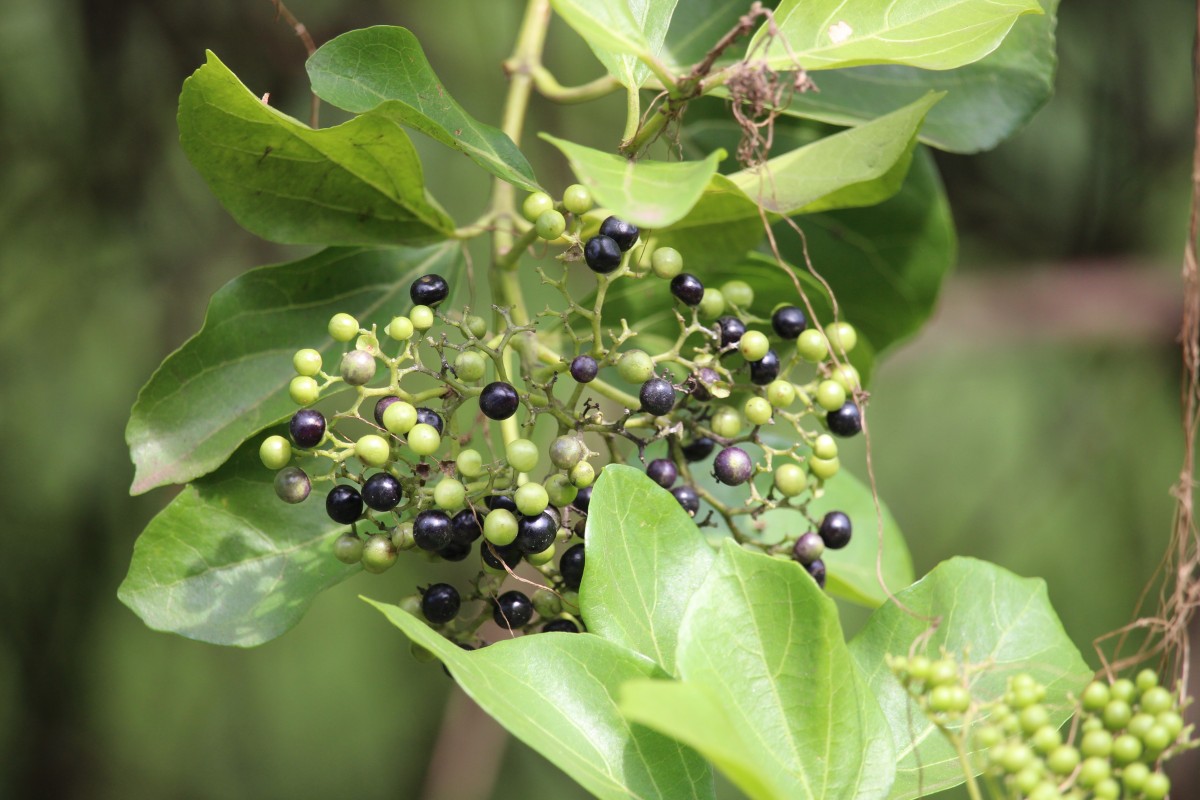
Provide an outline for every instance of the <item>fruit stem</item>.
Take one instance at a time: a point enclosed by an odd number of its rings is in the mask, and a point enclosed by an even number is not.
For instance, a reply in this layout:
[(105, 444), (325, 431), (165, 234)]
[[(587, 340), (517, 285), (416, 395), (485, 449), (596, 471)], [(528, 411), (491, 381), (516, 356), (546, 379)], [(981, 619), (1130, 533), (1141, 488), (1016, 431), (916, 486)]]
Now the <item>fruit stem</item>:
[(599, 99), (621, 88), (621, 83), (611, 76), (606, 75), (584, 84), (570, 87), (564, 87), (544, 65), (536, 64), (531, 67), (530, 72), (539, 94), (554, 102), (562, 104), (576, 104)]

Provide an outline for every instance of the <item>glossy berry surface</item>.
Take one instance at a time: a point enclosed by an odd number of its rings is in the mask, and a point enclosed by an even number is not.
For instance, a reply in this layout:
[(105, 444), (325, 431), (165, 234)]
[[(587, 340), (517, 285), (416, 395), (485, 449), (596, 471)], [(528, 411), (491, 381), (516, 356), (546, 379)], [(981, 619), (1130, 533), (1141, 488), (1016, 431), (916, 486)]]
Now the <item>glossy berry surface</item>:
[(700, 504), (699, 495), (693, 487), (685, 485), (672, 488), (671, 492), (677, 501), (689, 514), (694, 515), (698, 512)]
[(511, 496), (505, 495), (493, 495), (486, 498), (484, 502), (489, 510), (502, 509), (515, 513), (517, 512), (517, 506)]
[(578, 627), (571, 620), (565, 619), (555, 619), (545, 624), (542, 629), (543, 632), (555, 632), (576, 633), (580, 632)]
[(452, 540), (452, 525), (450, 517), (444, 512), (436, 510), (427, 510), (419, 513), (413, 520), (413, 538), (418, 547), (423, 550), (435, 552), (444, 549)]
[(588, 486), (580, 490), (573, 501), (571, 506), (587, 514), (590, 506), (590, 500), (592, 493), (592, 487)]
[(580, 383), (589, 383), (597, 377), (598, 371), (598, 365), (595, 359), (589, 355), (581, 355), (574, 358), (571, 363), (569, 370), (573, 379)]
[(737, 344), (746, 332), (746, 327), (744, 323), (736, 317), (730, 316), (724, 316), (717, 319), (717, 325), (720, 337), (719, 341), (722, 348), (726, 348)]
[(773, 313), (771, 321), (773, 330), (781, 339), (794, 340), (807, 328), (807, 319), (803, 311), (795, 306), (785, 306), (778, 309)]
[(700, 279), (689, 273), (681, 273), (670, 281), (670, 291), (677, 299), (689, 306), (696, 306), (703, 300), (704, 287)]
[(279, 471), (274, 478), (273, 487), (278, 498), (289, 504), (297, 504), (304, 501), (311, 492), (311, 482), (307, 474), (301, 468), (290, 466)]
[(392, 543), (390, 537), (380, 534), (369, 536), (364, 545), (360, 560), (364, 570), (373, 574), (380, 574), (391, 568), (395, 563), (398, 557), (398, 552)]
[(326, 497), (326, 510), (329, 517), (340, 524), (349, 524), (355, 522), (363, 513), (363, 499), (358, 490), (350, 486), (344, 485), (338, 485), (333, 488)]
[(314, 447), (320, 443), (326, 431), (326, 420), (320, 412), (312, 409), (302, 409), (294, 414), (289, 423), (289, 432), (294, 443), (299, 447), (308, 448)]
[(559, 561), (559, 570), (565, 584), (569, 589), (578, 590), (583, 576), (585, 561), (585, 548), (583, 544), (576, 544), (566, 550)]
[(424, 305), (432, 308), (444, 301), (449, 296), (449, 285), (445, 278), (436, 274), (428, 274), (417, 279), (410, 285), (410, 298), (415, 305)]
[(534, 516), (519, 516), (518, 521), (518, 531), (515, 543), (522, 554), (527, 555), (541, 553), (553, 544), (557, 529), (557, 524), (554, 518), (548, 513), (544, 511)]
[(675, 390), (670, 382), (661, 378), (651, 378), (642, 385), (639, 394), (642, 410), (657, 416), (668, 414), (675, 406)]
[(841, 549), (849, 543), (852, 533), (852, 526), (850, 518), (844, 513), (840, 511), (830, 511), (825, 515), (817, 531), (827, 547), (831, 549)]
[(682, 450), (686, 461), (693, 462), (704, 460), (712, 453), (717, 443), (712, 439), (706, 436), (702, 436), (683, 446)]
[(748, 454), (739, 447), (726, 447), (714, 458), (713, 471), (714, 477), (720, 482), (727, 485), (739, 485), (747, 481), (753, 474), (753, 462)]
[(670, 489), (675, 483), (678, 477), (678, 470), (674, 462), (669, 459), (662, 458), (653, 460), (647, 465), (646, 474), (657, 484), (666, 489)]
[(483, 535), (483, 522), (479, 515), (473, 510), (468, 508), (462, 510), (455, 514), (451, 521), (451, 542), (463, 545), (471, 545)]
[(610, 216), (601, 223), (599, 230), (600, 235), (610, 238), (616, 243), (622, 252), (627, 251), (637, 242), (640, 232), (636, 226), (614, 216)]
[(457, 588), (445, 583), (438, 583), (427, 588), (424, 592), (421, 599), (421, 610), (426, 619), (435, 624), (443, 624), (455, 618), (459, 611), (461, 604), (461, 598)]
[(374, 407), (373, 416), (376, 422), (380, 427), (384, 427), (384, 414), (389, 406), (402, 400), (398, 397), (393, 395), (391, 396), (384, 396), (377, 401)]
[(829, 412), (826, 416), (826, 422), (831, 432), (836, 435), (845, 438), (851, 437), (861, 432), (862, 428), (862, 422), (859, 409), (853, 401), (847, 401), (839, 410)]
[(390, 511), (398, 505), (402, 497), (402, 489), (398, 480), (389, 473), (377, 473), (366, 480), (361, 491), (363, 502), (370, 508), (377, 511)]
[(343, 356), (339, 365), (340, 375), (347, 384), (353, 386), (365, 385), (374, 377), (377, 367), (375, 357), (365, 350), (353, 350)]
[(502, 594), (496, 599), (493, 614), (493, 620), (500, 628), (513, 629), (522, 627), (528, 624), (532, 618), (534, 611), (531, 600), (523, 592), (512, 590)]
[(601, 274), (607, 274), (613, 272), (621, 265), (622, 257), (622, 251), (616, 242), (608, 236), (598, 235), (587, 240), (584, 247), (584, 259), (587, 266), (594, 272)]
[(762, 387), (769, 384), (778, 378), (780, 371), (780, 360), (775, 350), (768, 350), (765, 356), (760, 360), (749, 362), (751, 382)]
[(563, 191), (562, 203), (566, 210), (573, 214), (580, 215), (585, 213), (593, 207), (594, 202), (590, 191), (587, 187), (580, 184), (572, 184)]
[(505, 572), (505, 565), (510, 569), (514, 569), (521, 563), (522, 555), (515, 543), (505, 546), (498, 546), (493, 544), (485, 539), (480, 544), (481, 557), (484, 564), (497, 572)]
[(503, 381), (495, 381), (484, 387), (479, 397), (479, 405), (482, 412), (492, 420), (504, 420), (513, 416), (517, 411), (519, 404), (519, 395), (513, 386)]
[(820, 588), (824, 589), (826, 584), (826, 568), (823, 560), (817, 559), (804, 567), (817, 583)]
[(803, 565), (808, 566), (820, 559), (825, 549), (825, 545), (820, 536), (811, 532), (807, 532), (798, 538), (793, 547), (793, 558)]
[(655, 275), (666, 280), (672, 279), (682, 271), (683, 261), (681, 254), (672, 247), (659, 247), (653, 253), (651, 259), (651, 268)]
[(416, 420), (417, 424), (423, 424), (431, 426), (440, 435), (444, 432), (444, 422), (441, 416), (431, 409), (426, 407), (420, 407), (416, 409)]

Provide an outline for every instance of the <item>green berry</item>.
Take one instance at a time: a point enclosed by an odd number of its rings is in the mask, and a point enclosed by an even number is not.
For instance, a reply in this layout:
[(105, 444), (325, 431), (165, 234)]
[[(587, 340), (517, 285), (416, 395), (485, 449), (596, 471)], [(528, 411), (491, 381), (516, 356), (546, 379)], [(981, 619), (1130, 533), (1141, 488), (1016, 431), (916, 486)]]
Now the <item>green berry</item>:
[(440, 447), (441, 437), (437, 430), (431, 424), (419, 423), (412, 427), (408, 434), (407, 440), (410, 448), (417, 454), (423, 456), (431, 455)]
[(814, 329), (809, 329), (800, 333), (796, 341), (797, 351), (801, 358), (811, 363), (817, 363), (822, 361), (828, 356), (828, 347), (824, 336), (818, 331)]
[(583, 489), (592, 485), (595, 479), (595, 469), (591, 464), (585, 461), (582, 461), (571, 469), (569, 475), (571, 482), (576, 488)]
[(1184, 721), (1181, 715), (1174, 710), (1158, 713), (1156, 720), (1157, 723), (1167, 729), (1171, 736), (1172, 742), (1179, 736), (1183, 729), (1184, 725)]
[(478, 450), (472, 449), (463, 449), (455, 459), (457, 473), (462, 477), (473, 478), (482, 474), (483, 468), (483, 460), (481, 455)]
[(794, 497), (804, 492), (807, 485), (807, 477), (803, 469), (795, 463), (788, 462), (780, 465), (774, 471), (773, 478), (775, 487), (786, 497)]
[(1137, 692), (1136, 687), (1133, 682), (1127, 679), (1119, 679), (1113, 683), (1111, 689), (1112, 697), (1126, 702), (1132, 704), (1136, 697)]
[(321, 355), (317, 350), (309, 348), (297, 351), (293, 357), (293, 365), (296, 372), (302, 376), (313, 377), (319, 374), (323, 363)]
[(983, 749), (989, 749), (999, 744), (1004, 738), (1003, 732), (998, 726), (989, 724), (978, 728), (974, 734), (974, 741), (977, 747)]
[(578, 437), (571, 435), (564, 435), (556, 438), (549, 448), (549, 457), (554, 466), (560, 469), (569, 470), (581, 461), (585, 453), (585, 449)]
[[(676, 249), (668, 247), (661, 247), (655, 250), (651, 258), (651, 267), (655, 275), (663, 279), (669, 280), (680, 274), (683, 268), (683, 258)], [(721, 299), (724, 303), (724, 295)]]
[(1102, 715), (1105, 727), (1111, 730), (1118, 730), (1122, 728), (1131, 721), (1132, 713), (1129, 703), (1121, 699), (1112, 699), (1105, 708)]
[(937, 712), (960, 713), (966, 711), (970, 703), (970, 696), (963, 686), (956, 685), (936, 685), (929, 694), (929, 708)]
[(831, 378), (842, 386), (848, 394), (861, 387), (861, 381), (860, 376), (856, 368), (846, 362), (832, 370)]
[(1092, 787), (1111, 776), (1111, 763), (1107, 758), (1089, 757), (1082, 762), (1077, 778), (1077, 783), (1086, 788)]
[(486, 371), (486, 359), (480, 354), (474, 351), (464, 351), (457, 356), (454, 363), (454, 369), (459, 379), (468, 382), (475, 382), (482, 378)]
[(550, 503), (558, 507), (564, 507), (571, 504), (575, 499), (579, 490), (566, 475), (556, 474), (549, 477), (544, 485)]
[(736, 409), (728, 406), (721, 406), (714, 411), (710, 424), (711, 430), (719, 436), (726, 438), (735, 438), (742, 429), (742, 417)]
[(832, 459), (821, 459), (811, 456), (808, 462), (810, 472), (815, 476), (823, 480), (827, 480), (835, 476), (840, 468), (840, 460), (836, 457)]
[(1094, 715), (1089, 715), (1084, 718), (1080, 728), (1084, 733), (1094, 730), (1099, 730), (1104, 729), (1103, 720)]
[(759, 361), (765, 357), (770, 348), (770, 342), (766, 335), (758, 331), (750, 330), (743, 335), (738, 344), (739, 350), (744, 358), (749, 362)]
[(1068, 775), (1075, 770), (1080, 761), (1080, 754), (1077, 749), (1069, 745), (1061, 745), (1049, 754), (1046, 760), (1046, 764), (1050, 771), (1058, 775)]
[(268, 436), (261, 444), (259, 452), (260, 459), (264, 466), (273, 470), (280, 470), (290, 462), (292, 454), (291, 443), (284, 437), (277, 435)]
[(469, 334), (477, 339), (481, 339), (485, 337), (487, 332), (487, 323), (484, 318), (476, 315), (469, 315), (464, 320), (463, 324)]
[(853, 350), (857, 342), (857, 335), (855, 329), (847, 322), (836, 322), (826, 328), (825, 332), (829, 343), (836, 354), (843, 355)]
[(830, 434), (819, 434), (816, 439), (813, 446), (813, 455), (818, 458), (827, 460), (836, 458), (838, 455), (838, 449), (836, 441)]
[(388, 325), (385, 330), (388, 336), (397, 341), (404, 341), (409, 339), (413, 336), (415, 328), (414, 324), (408, 317), (402, 316), (395, 316)]
[(654, 375), (654, 364), (650, 356), (642, 350), (630, 350), (621, 355), (617, 363), (617, 371), (622, 380), (634, 384), (643, 384)]
[(405, 551), (413, 549), (417, 545), (413, 536), (413, 526), (411, 522), (405, 522), (395, 527), (392, 531), (392, 542), (398, 551)]
[(1038, 784), (1028, 795), (1028, 800), (1061, 800), (1062, 796), (1058, 788), (1054, 783), (1046, 781)]
[(390, 538), (384, 535), (377, 534), (369, 537), (363, 547), (361, 561), (363, 568), (368, 572), (376, 574), (384, 572), (396, 562), (398, 554)]
[(330, 320), (328, 324), (328, 333), (335, 340), (341, 342), (348, 342), (356, 337), (360, 331), (360, 327), (358, 321), (351, 315), (344, 313), (337, 313)]
[(753, 304), (754, 296), (754, 291), (752, 287), (744, 281), (738, 280), (732, 280), (725, 283), (721, 288), (721, 292), (730, 304), (744, 309), (749, 307)]
[(539, 458), (538, 448), (533, 442), (527, 439), (516, 439), (506, 445), (506, 458), (511, 467), (518, 472), (531, 472), (536, 468)]
[(518, 531), (518, 522), (516, 516), (507, 509), (498, 508), (490, 511), (484, 519), (484, 537), (493, 544), (499, 547), (511, 544), (516, 538)]
[(367, 434), (358, 439), (355, 445), (355, 454), (364, 464), (374, 467), (382, 467), (387, 463), (390, 457), (390, 445), (383, 437), (373, 434)]
[(1102, 711), (1111, 699), (1111, 695), (1108, 685), (1099, 681), (1094, 681), (1086, 687), (1081, 696), (1081, 704), (1084, 710), (1089, 712), (1096, 713)]
[(411, 310), (409, 316), (411, 323), (416, 330), (423, 332), (432, 328), (435, 322), (435, 318), (433, 310), (429, 306), (421, 305), (416, 305)]
[(556, 617), (562, 610), (562, 604), (560, 599), (552, 590), (545, 588), (539, 588), (533, 594), (531, 598), (534, 608), (538, 615), (544, 619), (550, 619)]
[(338, 537), (334, 543), (334, 555), (340, 561), (346, 564), (356, 564), (361, 561), (364, 549), (363, 544), (357, 535), (348, 532)]
[(594, 202), (591, 193), (587, 187), (580, 184), (572, 184), (564, 190), (562, 201), (563, 207), (572, 214), (581, 215), (593, 208)]
[(436, 505), (445, 510), (451, 511), (460, 509), (465, 503), (466, 491), (464, 485), (458, 480), (447, 477), (439, 481), (434, 490), (433, 498)]
[(1121, 782), (1129, 792), (1135, 794), (1141, 791), (1145, 786), (1151, 774), (1151, 770), (1146, 764), (1139, 762), (1131, 762), (1123, 768), (1121, 776)]
[(744, 406), (743, 412), (745, 417), (752, 425), (759, 426), (768, 424), (771, 420), (773, 410), (770, 403), (764, 398), (755, 396), (748, 399)]
[(527, 196), (523, 202), (522, 207), (522, 213), (525, 219), (532, 223), (539, 219), (542, 214), (554, 208), (554, 201), (549, 195), (543, 192), (536, 192)]
[(1042, 770), (1037, 764), (1027, 767), (1014, 775), (1012, 779), (1012, 785), (1025, 795), (1034, 790), (1042, 781)]
[(768, 384), (766, 388), (766, 395), (768, 400), (773, 407), (780, 409), (786, 409), (795, 401), (796, 395), (795, 388), (789, 381), (778, 379)]
[(559, 238), (564, 232), (566, 227), (566, 221), (561, 212), (550, 208), (536, 218), (535, 226), (538, 237), (547, 241), (552, 241)]
[(344, 381), (350, 386), (361, 386), (366, 384), (374, 377), (377, 367), (376, 360), (372, 354), (364, 350), (355, 350), (344, 354), (339, 365), (339, 371)]
[(1147, 668), (1140, 671), (1135, 678), (1135, 685), (1138, 691), (1143, 693), (1159, 685), (1158, 674), (1152, 669)]
[(1062, 744), (1062, 737), (1059, 731), (1050, 725), (1046, 725), (1036, 731), (1030, 739), (1030, 742), (1036, 751), (1043, 754), (1047, 754), (1053, 751)]
[(726, 300), (720, 291), (714, 288), (705, 288), (700, 302), (698, 308), (700, 315), (705, 318), (709, 319), (713, 319), (721, 315), (725, 311)]
[(1151, 714), (1156, 714), (1173, 709), (1175, 704), (1173, 696), (1167, 689), (1160, 686), (1155, 686), (1147, 689), (1140, 698), (1139, 705), (1141, 711)]
[(1017, 686), (1010, 689), (1006, 697), (1010, 705), (1018, 709), (1022, 709), (1034, 705), (1039, 701), (1040, 695), (1039, 691), (1033, 686)]
[(317, 383), (312, 377), (304, 376), (296, 376), (289, 382), (289, 396), (296, 404), (304, 406), (316, 402), (320, 395), (320, 389)]
[(1112, 734), (1106, 730), (1094, 730), (1085, 734), (1080, 743), (1080, 750), (1083, 756), (1108, 758), (1112, 752), (1114, 742)]
[(536, 553), (525, 555), (525, 560), (530, 564), (534, 566), (540, 566), (550, 562), (554, 558), (556, 549), (553, 543), (545, 549)]
[(1016, 773), (1028, 767), (1034, 761), (1035, 757), (1031, 749), (1023, 743), (1018, 742), (1010, 745), (1006, 748), (1000, 761), (1002, 768), (1010, 774)]
[(1132, 718), (1127, 720), (1127, 732), (1140, 738), (1156, 723), (1155, 717), (1145, 713), (1137, 713)]
[(1093, 795), (1096, 800), (1119, 800), (1121, 792), (1120, 785), (1114, 778), (1107, 778), (1102, 781), (1093, 787)]
[(818, 385), (816, 395), (817, 404), (827, 411), (837, 411), (846, 403), (847, 393), (845, 387), (837, 381), (831, 380), (824, 380)]
[(928, 678), (931, 666), (931, 662), (926, 656), (920, 655), (910, 658), (908, 672), (913, 681), (918, 682), (923, 682)]
[(1044, 726), (1049, 724), (1050, 718), (1049, 711), (1043, 706), (1039, 704), (1035, 704), (1021, 710), (1018, 717), (1021, 729), (1026, 735), (1031, 735)]
[(1166, 727), (1159, 724), (1155, 724), (1141, 737), (1146, 747), (1147, 751), (1158, 752), (1166, 749), (1174, 741), (1174, 737)]
[(542, 513), (549, 503), (548, 492), (541, 484), (530, 482), (518, 488), (514, 495), (514, 500), (520, 512), (526, 516), (533, 517)]
[(1148, 776), (1142, 788), (1143, 797), (1147, 800), (1163, 800), (1170, 791), (1170, 779), (1163, 773), (1155, 772)]
[(957, 664), (952, 659), (940, 659), (931, 663), (927, 681), (929, 685), (934, 686), (950, 684), (958, 681), (958, 673)]
[(396, 401), (386, 407), (383, 416), (383, 425), (391, 434), (402, 435), (409, 433), (417, 423), (417, 411), (415, 407), (406, 401)]
[(1111, 755), (1113, 762), (1119, 766), (1131, 764), (1141, 758), (1144, 749), (1142, 742), (1137, 736), (1126, 733), (1116, 737), (1113, 741)]

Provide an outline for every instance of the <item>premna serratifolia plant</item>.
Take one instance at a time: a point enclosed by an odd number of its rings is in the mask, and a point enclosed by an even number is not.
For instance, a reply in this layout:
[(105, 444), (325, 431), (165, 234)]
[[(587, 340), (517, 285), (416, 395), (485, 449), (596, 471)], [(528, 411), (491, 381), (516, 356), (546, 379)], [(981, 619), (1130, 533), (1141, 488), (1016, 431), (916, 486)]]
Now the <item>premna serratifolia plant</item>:
[[(952, 261), (955, 235), (928, 147), (968, 153), (998, 144), (1047, 100), (1052, 82), (1055, 0), (785, 0), (775, 5), (634, 0), (529, 0), (511, 59), (501, 128), (473, 119), (446, 91), (409, 30), (384, 26), (349, 32), (317, 48), (306, 64), (316, 97), (355, 116), (334, 128), (312, 127), (280, 113), (212, 56), (184, 83), (178, 114), (183, 149), (221, 202), (246, 229), (274, 242), (324, 246), (315, 256), (249, 271), (214, 295), (203, 329), (167, 359), (140, 394), (128, 427), (137, 491), (187, 483), (140, 537), (120, 597), (152, 627), (219, 644), (255, 646), (288, 630), (319, 592), (360, 571), (383, 574), (372, 604), (503, 725), (599, 797), (713, 797), (713, 766), (751, 798), (912, 798), (965, 782), (973, 798), (1164, 798), (1169, 788), (1162, 764), (1190, 744), (1179, 692), (1153, 670), (1095, 680), (1049, 605), (1044, 585), (976, 560), (952, 558), (915, 583), (902, 534), (871, 488), (841, 469), (842, 449), (867, 446), (868, 381), (876, 361), (923, 324)], [(581, 105), (624, 90), (625, 121), (593, 118), (600, 150), (541, 133), (566, 159), (576, 183), (545, 186), (519, 148), (531, 95)], [(434, 198), (406, 128), (457, 150), (495, 178), (488, 206), (476, 220), (452, 220)], [(553, 12), (583, 38), (607, 74), (584, 86), (564, 87), (540, 61)], [(847, 643), (832, 595), (876, 609), (863, 630)], [(427, 580), (400, 586), (385, 574), (400, 558), (419, 559)]]

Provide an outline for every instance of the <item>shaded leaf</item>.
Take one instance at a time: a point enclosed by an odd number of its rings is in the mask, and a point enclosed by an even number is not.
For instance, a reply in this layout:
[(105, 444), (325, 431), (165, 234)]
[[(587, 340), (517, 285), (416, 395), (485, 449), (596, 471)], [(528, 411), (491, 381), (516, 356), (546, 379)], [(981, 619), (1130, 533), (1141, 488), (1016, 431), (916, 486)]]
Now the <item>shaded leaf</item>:
[(189, 159), (223, 205), (244, 228), (268, 240), (296, 244), (426, 244), (450, 237), (454, 230), (453, 221), (426, 195), (420, 162), (410, 140), (396, 122), (382, 115), (363, 115), (333, 128), (314, 130), (272, 108), (255, 97), (211, 51), (205, 64), (186, 80), (180, 97), (178, 117), (181, 144)]
[(920, 581), (897, 594), (907, 611), (890, 603), (876, 610), (849, 648), (879, 701), (891, 727), (896, 746), (897, 772), (891, 798), (902, 800), (930, 794), (965, 781), (955, 750), (924, 716), (886, 666), (886, 654), (906, 655), (917, 637), (928, 631), (930, 617), (941, 617), (941, 624), (925, 645), (927, 654), (936, 657), (942, 649), (961, 658), (965, 652), (972, 663), (989, 663), (991, 668), (975, 673), (970, 681), (971, 696), (983, 702), (1003, 696), (1008, 678), (1019, 672), (1027, 672), (1048, 688), (1045, 704), (1052, 709), (1052, 724), (1057, 728), (1072, 712), (1066, 694), (1079, 691), (1092, 676), (1049, 603), (1045, 583), (1039, 579), (1022, 579), (992, 564), (968, 558), (954, 558), (939, 565)]
[[(627, 0), (628, 7), (645, 40), (645, 52), (659, 57), (678, 0)], [(604, 49), (593, 46), (593, 52), (611, 75), (627, 87), (635, 89), (641, 86), (652, 73), (636, 55), (611, 53)]]
[(616, 56), (623, 55), (635, 56), (650, 52), (650, 46), (640, 23), (627, 0), (551, 0), (552, 7), (585, 41), (603, 63), (607, 58), (611, 62)]
[(480, 122), (466, 112), (447, 92), (430, 65), (416, 37), (403, 27), (376, 26), (344, 33), (323, 45), (309, 58), (306, 66), (314, 91), (320, 98), (337, 107), (359, 114), (373, 111), (418, 130), (446, 145), (459, 150), (497, 177), (531, 191), (539, 189), (532, 170), (525, 157), (507, 135), (497, 128)]
[(693, 751), (649, 729), (628, 723), (618, 711), (616, 692), (625, 681), (663, 675), (651, 661), (599, 637), (588, 634), (547, 633), (505, 640), (468, 653), (399, 607), (367, 600), (412, 640), (440, 658), (465, 692), (511, 733), (537, 751), (599, 798), (696, 798), (713, 797), (711, 768)]
[[(667, 37), (665, 48), (673, 64), (686, 67), (701, 60), (720, 39), (736, 25), (739, 19), (747, 10), (749, 4), (741, 0), (689, 0), (675, 10)], [(738, 60), (744, 53), (749, 39), (743, 38), (725, 51), (716, 63), (720, 65)]]
[(741, 259), (765, 238), (765, 226), (756, 204), (734, 183), (725, 175), (713, 175), (699, 199), (685, 216), (668, 227), (655, 232), (654, 239), (656, 246), (670, 246), (680, 251), (689, 270), (695, 272), (703, 278), (702, 270), (711, 266), (722, 266)]

